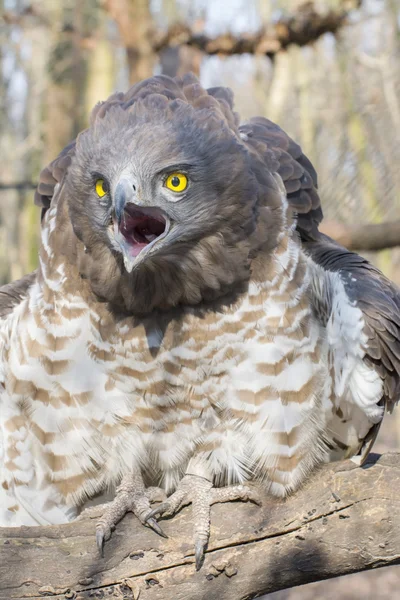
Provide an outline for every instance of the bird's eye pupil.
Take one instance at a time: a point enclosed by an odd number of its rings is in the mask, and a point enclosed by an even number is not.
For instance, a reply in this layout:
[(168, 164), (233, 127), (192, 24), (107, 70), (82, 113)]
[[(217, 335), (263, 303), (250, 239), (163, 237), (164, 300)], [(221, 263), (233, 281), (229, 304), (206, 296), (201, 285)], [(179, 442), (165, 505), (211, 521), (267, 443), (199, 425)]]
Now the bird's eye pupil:
[(179, 173), (171, 173), (167, 178), (164, 184), (167, 188), (173, 191), (178, 193), (183, 192), (187, 187), (188, 183), (188, 179), (185, 174)]

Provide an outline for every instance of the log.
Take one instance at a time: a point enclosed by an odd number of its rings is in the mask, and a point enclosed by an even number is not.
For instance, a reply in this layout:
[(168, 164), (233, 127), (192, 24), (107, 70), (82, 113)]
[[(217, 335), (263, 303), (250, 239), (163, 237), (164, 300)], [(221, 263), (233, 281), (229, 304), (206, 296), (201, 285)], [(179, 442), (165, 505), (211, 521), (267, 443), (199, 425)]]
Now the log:
[(400, 220), (396, 220), (375, 224), (367, 224), (350, 226), (334, 221), (327, 220), (322, 222), (319, 230), (327, 235), (349, 250), (364, 251), (375, 251), (395, 247), (400, 245)]
[(99, 557), (95, 542), (95, 517), (59, 526), (8, 528), (0, 529), (0, 600), (52, 598), (83, 600), (95, 599), (144, 600), (242, 600), (289, 587), (356, 572), (400, 563), (400, 454), (380, 455), (372, 455), (361, 469), (349, 460), (324, 466), (311, 476), (304, 487), (285, 501), (265, 497), (261, 508), (252, 504), (234, 503), (215, 505), (212, 509), (211, 537), (203, 566), (199, 572), (195, 572), (192, 542), (191, 510), (188, 506), (172, 519), (163, 521), (163, 528), (170, 538), (165, 540), (143, 526), (130, 514), (124, 518), (106, 545), (104, 558)]

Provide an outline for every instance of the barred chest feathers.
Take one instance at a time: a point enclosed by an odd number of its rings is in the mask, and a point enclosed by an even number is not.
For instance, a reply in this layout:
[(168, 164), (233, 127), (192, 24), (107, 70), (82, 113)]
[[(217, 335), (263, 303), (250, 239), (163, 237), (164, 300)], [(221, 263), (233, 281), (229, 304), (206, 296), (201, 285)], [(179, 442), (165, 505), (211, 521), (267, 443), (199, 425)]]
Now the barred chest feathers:
[[(170, 492), (185, 472), (210, 475), (220, 485), (258, 475), (275, 495), (285, 495), (299, 484), (315, 464), (328, 457), (327, 428), (336, 411), (333, 364), (330, 360), (324, 327), (316, 317), (310, 298), (310, 266), (291, 231), (282, 235), (278, 247), (272, 256), (255, 258), (249, 291), (233, 304), (215, 312), (186, 307), (173, 318), (148, 318), (132, 327), (132, 317), (118, 320), (101, 304), (91, 302), (80, 283), (71, 284), (71, 272), (67, 277), (62, 264), (52, 265), (51, 252), (44, 233), (41, 262), (42, 281), (32, 286), (26, 299), (14, 311), (12, 322), (2, 331), (5, 369), (0, 407), (3, 413), (4, 463), (0, 498), (5, 508), (17, 496), (21, 506), (35, 506), (34, 522), (63, 522), (74, 516), (74, 509), (88, 497), (114, 484), (137, 463), (142, 467), (149, 480), (158, 481)], [(47, 494), (41, 494), (41, 507), (34, 504), (35, 489), (47, 489)]]

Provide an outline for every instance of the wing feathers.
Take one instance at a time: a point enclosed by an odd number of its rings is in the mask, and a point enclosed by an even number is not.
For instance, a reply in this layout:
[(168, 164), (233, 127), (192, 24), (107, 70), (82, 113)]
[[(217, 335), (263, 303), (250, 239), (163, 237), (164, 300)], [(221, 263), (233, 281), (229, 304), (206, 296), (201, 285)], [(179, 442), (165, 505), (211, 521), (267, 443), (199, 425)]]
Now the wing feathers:
[(343, 248), (326, 236), (319, 234), (318, 241), (309, 239), (303, 243), (306, 251), (316, 263), (326, 270), (340, 273), (348, 298), (362, 311), (365, 322), (364, 331), (368, 341), (366, 351), (365, 362), (368, 366), (373, 367), (383, 380), (384, 385), (385, 401), (390, 410), (399, 399), (400, 395), (400, 290), (364, 258)]
[[(302, 238), (305, 233), (314, 238), (318, 238), (318, 225), (323, 217), (317, 190), (317, 175), (310, 161), (302, 152), (301, 147), (292, 140), (280, 127), (263, 117), (257, 117), (238, 127), (246, 144), (255, 151), (264, 163), (264, 168), (275, 169), (281, 177), (285, 186), (289, 203), (298, 216), (297, 228)], [(271, 152), (275, 163), (275, 168), (271, 163)]]
[(25, 298), (30, 287), (34, 282), (36, 278), (36, 272), (26, 275), (18, 280), (0, 287), (0, 318), (2, 319), (6, 317), (13, 309), (17, 305)]

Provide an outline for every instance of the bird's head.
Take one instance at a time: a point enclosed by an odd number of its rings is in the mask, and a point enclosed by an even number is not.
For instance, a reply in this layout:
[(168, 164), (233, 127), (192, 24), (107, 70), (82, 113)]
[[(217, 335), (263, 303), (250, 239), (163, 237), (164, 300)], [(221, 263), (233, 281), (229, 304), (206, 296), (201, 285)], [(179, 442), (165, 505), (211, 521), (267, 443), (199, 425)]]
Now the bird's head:
[[(116, 101), (100, 116), (95, 116), (90, 127), (78, 137), (74, 157), (66, 179), (69, 214), (75, 235), (82, 241), (92, 259), (90, 276), (96, 292), (112, 302), (117, 301), (129, 310), (143, 312), (157, 308), (166, 308), (181, 303), (192, 304), (219, 296), (249, 276), (250, 239), (257, 222), (257, 187), (249, 162), (248, 152), (240, 139), (234, 114), (227, 102), (211, 96), (193, 80), (187, 90), (169, 85), (172, 89), (140, 95), (132, 101)], [(112, 285), (101, 273), (111, 273)]]

